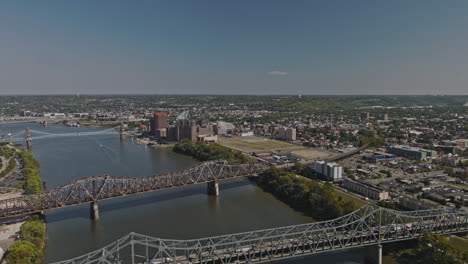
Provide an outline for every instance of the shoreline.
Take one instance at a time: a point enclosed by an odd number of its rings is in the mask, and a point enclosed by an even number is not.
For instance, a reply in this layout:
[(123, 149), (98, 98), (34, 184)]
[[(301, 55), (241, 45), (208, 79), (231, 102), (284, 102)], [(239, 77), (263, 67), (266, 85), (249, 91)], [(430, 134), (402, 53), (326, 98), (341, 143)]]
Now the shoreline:
[[(47, 227), (44, 215), (33, 214), (9, 220), (15, 222), (10, 224), (7, 219), (0, 230), (0, 244), (3, 250), (2, 259), (16, 258), (24, 254), (28, 254), (35, 257), (37, 261), (44, 261), (46, 240), (46, 231)], [(15, 144), (7, 147), (15, 150), (10, 158), (17, 160), (17, 165), (14, 171), (2, 179), (2, 182), (14, 173), (15, 178), (8, 180), (7, 184), (11, 185), (14, 184), (14, 187), (4, 187), (6, 192), (0, 194), (0, 199), (4, 200), (31, 194), (42, 193), (43, 191), (40, 173), (40, 165), (32, 153), (25, 149), (21, 145)], [(22, 189), (19, 188), (21, 185)]]

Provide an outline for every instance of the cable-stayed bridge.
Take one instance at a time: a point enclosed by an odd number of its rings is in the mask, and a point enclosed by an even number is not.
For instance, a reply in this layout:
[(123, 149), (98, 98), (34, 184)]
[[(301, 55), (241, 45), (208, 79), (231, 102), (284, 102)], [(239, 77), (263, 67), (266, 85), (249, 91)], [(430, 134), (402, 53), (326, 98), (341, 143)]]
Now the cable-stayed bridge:
[(132, 233), (100, 249), (72, 259), (54, 263), (55, 264), (148, 264), (171, 263), (190, 264), (207, 263), (259, 263), (291, 258), (320, 253), (365, 246), (377, 245), (377, 263), (381, 263), (382, 244), (392, 242), (413, 239), (420, 237), (426, 232), (433, 232), (439, 234), (450, 234), (468, 231), (468, 214), (460, 210), (443, 208), (417, 211), (398, 211), (382, 208), (372, 204), (368, 204), (347, 215), (334, 219), (326, 221), (268, 229), (196, 239), (182, 240), (163, 239)]

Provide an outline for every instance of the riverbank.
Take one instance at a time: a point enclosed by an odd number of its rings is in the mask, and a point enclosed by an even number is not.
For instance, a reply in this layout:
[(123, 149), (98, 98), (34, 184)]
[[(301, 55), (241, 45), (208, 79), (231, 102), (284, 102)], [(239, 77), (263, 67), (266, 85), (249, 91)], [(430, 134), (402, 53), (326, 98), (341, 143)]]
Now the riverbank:
[(359, 208), (363, 204), (358, 204), (353, 200), (347, 199), (342, 195), (338, 194), (331, 184), (320, 184), (315, 181), (275, 167), (272, 167), (257, 177), (250, 178), (259, 185), (258, 186), (264, 190), (273, 194), (279, 199), (294, 209), (303, 213), (319, 221), (332, 219), (349, 213)]
[[(44, 259), (45, 237), (45, 221), (43, 216), (34, 215), (29, 217), (26, 223), (23, 218), (12, 224), (4, 224), (1, 229), (0, 244), (4, 249), (8, 248), (6, 255), (7, 264), (42, 263)], [(40, 172), (40, 168), (39, 164), (32, 154), (18, 145), (8, 145), (7, 153), (10, 153), (10, 160), (18, 160), (21, 168), (19, 174), (22, 174), (22, 177), (15, 177), (19, 181), (15, 186), (18, 190), (12, 194), (14, 188), (7, 188), (8, 192), (0, 194), (1, 199), (8, 199), (26, 194), (35, 194), (43, 192), (41, 183)]]

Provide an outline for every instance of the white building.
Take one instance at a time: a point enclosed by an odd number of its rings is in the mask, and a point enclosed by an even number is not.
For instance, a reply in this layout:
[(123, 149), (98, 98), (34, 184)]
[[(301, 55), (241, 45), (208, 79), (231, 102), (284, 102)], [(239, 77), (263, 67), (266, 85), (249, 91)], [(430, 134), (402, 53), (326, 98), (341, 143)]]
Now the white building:
[(324, 174), (323, 167), (324, 169), (325, 161), (315, 161), (314, 166), (314, 170), (315, 172), (320, 174)]
[(241, 137), (254, 136), (254, 132), (253, 131), (250, 131), (246, 132), (241, 132)]
[(369, 185), (361, 182), (354, 181), (350, 179), (347, 179), (343, 181), (343, 187), (353, 192), (355, 192), (363, 195), (366, 197), (376, 200), (388, 200), (389, 198), (389, 193), (386, 191), (376, 186)]
[(314, 165), (314, 170), (315, 172), (324, 176), (328, 179), (332, 181), (338, 181), (342, 179), (342, 174), (343, 168), (339, 164), (332, 162), (328, 163), (324, 161), (316, 161)]

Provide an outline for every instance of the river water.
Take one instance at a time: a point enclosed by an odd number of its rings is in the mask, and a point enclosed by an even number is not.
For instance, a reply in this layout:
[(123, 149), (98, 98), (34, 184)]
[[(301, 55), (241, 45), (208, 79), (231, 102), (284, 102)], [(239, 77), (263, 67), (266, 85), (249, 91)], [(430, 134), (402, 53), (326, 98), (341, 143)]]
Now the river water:
[[(47, 244), (46, 248), (47, 262), (53, 262), (72, 258), (102, 247), (131, 232), (135, 232), (161, 238), (180, 239), (198, 238), (309, 222), (313, 219), (293, 210), (270, 194), (265, 192), (246, 179), (237, 179), (221, 182), (219, 198), (206, 195), (206, 185), (202, 184), (119, 198), (99, 202), (101, 217), (99, 221), (91, 221), (89, 217), (89, 204), (53, 210), (46, 213), (47, 227)], [(122, 142), (118, 134), (102, 128), (70, 128), (59, 125), (51, 125), (44, 127), (38, 124), (0, 125), (0, 135), (11, 133), (18, 138), (25, 135), (19, 133), (28, 126), (32, 129), (33, 145), (33, 153), (41, 165), (41, 175), (50, 190), (78, 178), (105, 174), (138, 177), (181, 170), (197, 165), (199, 162), (189, 157), (175, 153), (165, 148), (145, 146), (137, 143), (128, 138)], [(363, 263), (365, 249), (354, 249), (344, 251), (275, 262), (276, 263)]]

